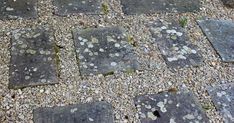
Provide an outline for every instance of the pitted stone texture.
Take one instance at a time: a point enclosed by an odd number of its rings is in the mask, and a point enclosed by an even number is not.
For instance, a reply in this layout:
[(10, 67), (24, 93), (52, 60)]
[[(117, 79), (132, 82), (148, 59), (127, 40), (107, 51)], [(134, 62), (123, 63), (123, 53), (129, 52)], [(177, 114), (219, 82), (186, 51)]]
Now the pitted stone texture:
[(209, 123), (208, 117), (206, 115), (202, 110), (201, 107), (197, 101), (193, 96), (193, 94), (187, 91), (181, 91), (179, 92), (164, 92), (157, 94), (139, 96), (134, 99), (135, 103), (141, 123), (193, 123)]
[(222, 61), (227, 62), (234, 62), (234, 22), (223, 20), (215, 20), (211, 19), (213, 20), (198, 20), (198, 24), (199, 24), (202, 30), (205, 34), (213, 46), (214, 48), (221, 57)]
[(34, 123), (113, 123), (113, 117), (112, 108), (111, 104), (104, 102), (93, 102), (95, 103), (91, 103), (72, 105), (62, 107), (42, 108), (35, 109), (33, 115), (34, 113), (33, 117)]
[(153, 37), (166, 62), (169, 67), (174, 68), (180, 67), (197, 66), (201, 64), (202, 62), (202, 58), (199, 54), (196, 46), (190, 43), (187, 34), (180, 25), (173, 21), (171, 22), (164, 21), (162, 20), (157, 20), (159, 21), (154, 21), (149, 23), (148, 26)]
[(136, 56), (133, 50), (133, 48), (128, 42), (126, 37), (126, 33), (121, 28), (115, 27), (107, 27), (105, 28), (93, 28), (81, 30), (74, 30), (74, 41), (76, 49), (78, 62), (79, 63), (80, 71), (81, 75), (86, 75), (107, 74), (112, 73), (116, 71), (133, 71), (137, 69), (138, 69), (138, 63), (136, 59)]
[(200, 8), (200, 0), (121, 0), (122, 8), (124, 13), (129, 15), (132, 14), (144, 14), (155, 13), (159, 11), (174, 12), (189, 12), (198, 11)]
[(37, 4), (37, 0), (0, 0), (0, 19), (13, 19), (22, 18), (26, 19), (35, 18), (37, 17), (37, 12), (36, 8)]
[(19, 29), (12, 31), (11, 48), (11, 57), (9, 73), (10, 74), (9, 83), (9, 88), (20, 88), (30, 86), (49, 84), (56, 83), (58, 82), (57, 77), (57, 65), (55, 49), (55, 45), (53, 37), (53, 33), (49, 28), (39, 27), (37, 28), (31, 28)]
[(208, 90), (207, 88), (209, 95), (210, 95), (217, 110), (220, 111), (224, 118), (225, 123), (233, 123), (234, 121), (234, 84), (223, 84), (213, 87), (208, 87)]
[(220, 0), (224, 3), (223, 4), (229, 7), (234, 8), (234, 0)]
[(100, 14), (101, 12), (101, 4), (100, 0), (53, 0), (53, 3), (55, 7), (55, 14), (63, 16), (67, 15), (71, 15), (80, 13), (91, 14)]

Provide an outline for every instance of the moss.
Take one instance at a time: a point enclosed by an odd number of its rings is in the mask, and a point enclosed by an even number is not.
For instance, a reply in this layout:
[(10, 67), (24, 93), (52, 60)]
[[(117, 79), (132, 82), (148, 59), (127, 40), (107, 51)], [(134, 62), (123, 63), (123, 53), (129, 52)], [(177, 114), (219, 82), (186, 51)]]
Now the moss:
[(114, 73), (114, 71), (109, 71), (111, 72), (108, 72), (102, 75), (104, 76), (104, 77), (109, 75), (113, 75)]
[(212, 109), (212, 105), (208, 103), (204, 103), (203, 102), (202, 107), (204, 110), (208, 110)]
[(137, 44), (134, 40), (133, 36), (129, 35), (127, 35), (127, 39), (128, 43), (135, 47), (137, 46)]
[(102, 11), (106, 16), (109, 12), (109, 8), (107, 3), (103, 3), (101, 9), (102, 7)]
[(125, 71), (127, 74), (131, 74), (135, 72), (135, 70), (133, 69), (128, 69)]
[(188, 21), (187, 17), (184, 17), (180, 18), (179, 22), (181, 26), (181, 27), (185, 28), (187, 26), (188, 22)]

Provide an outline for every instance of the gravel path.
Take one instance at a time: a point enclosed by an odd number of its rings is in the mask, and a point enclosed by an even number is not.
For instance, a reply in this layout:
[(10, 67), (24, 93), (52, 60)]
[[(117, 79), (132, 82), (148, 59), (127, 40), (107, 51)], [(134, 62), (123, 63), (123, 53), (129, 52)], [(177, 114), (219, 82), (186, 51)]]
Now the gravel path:
[[(212, 123), (222, 123), (223, 119), (215, 109), (210, 97), (206, 91), (207, 86), (220, 84), (234, 82), (234, 63), (223, 63), (209, 42), (204, 35), (195, 20), (203, 17), (230, 20), (234, 21), (234, 9), (224, 7), (220, 0), (202, 0), (202, 7), (200, 12), (179, 14), (175, 13), (158, 13), (154, 14), (125, 16), (122, 12), (119, 0), (104, 0), (109, 4), (111, 11), (106, 15), (85, 15), (81, 14), (76, 16), (60, 17), (53, 14), (53, 8), (51, 0), (39, 0), (38, 5), (39, 18), (34, 20), (20, 20), (0, 21), (0, 86), (0, 122), (5, 123), (13, 122), (20, 123), (31, 123), (33, 118), (32, 113), (33, 109), (40, 107), (62, 106), (70, 104), (83, 103), (90, 102), (94, 100), (104, 100), (112, 104), (114, 109), (115, 122), (122, 123), (138, 123), (139, 121), (136, 115), (136, 109), (134, 105), (133, 98), (138, 95), (145, 94), (151, 94), (177, 87), (182, 84), (186, 85), (195, 95), (200, 101)], [(59, 67), (60, 73), (59, 84), (34, 87), (30, 87), (22, 89), (14, 90), (8, 89), (9, 69), (10, 54), (9, 50), (10, 44), (10, 35), (9, 31), (19, 28), (41, 25), (45, 23), (52, 25), (55, 31), (56, 44), (62, 47), (59, 54), (61, 62)], [(81, 78), (76, 61), (76, 55), (74, 51), (74, 47), (71, 30), (75, 28), (98, 27), (105, 27), (108, 26), (119, 26), (124, 27), (133, 38), (137, 45), (135, 48), (141, 67), (142, 68), (134, 73), (117, 73), (105, 77), (101, 75)], [(172, 71), (167, 67), (156, 45), (152, 45), (152, 37), (149, 30), (145, 25), (148, 21), (159, 19), (173, 19), (178, 21), (180, 18), (185, 16), (189, 19), (186, 29), (192, 43), (198, 46), (204, 61), (199, 67), (183, 68)]]

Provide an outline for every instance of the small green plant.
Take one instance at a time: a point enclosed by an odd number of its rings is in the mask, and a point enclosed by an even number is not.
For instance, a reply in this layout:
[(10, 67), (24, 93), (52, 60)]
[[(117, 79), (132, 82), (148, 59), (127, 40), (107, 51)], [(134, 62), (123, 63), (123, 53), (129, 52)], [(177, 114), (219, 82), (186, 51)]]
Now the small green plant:
[(187, 17), (184, 17), (180, 18), (179, 22), (182, 27), (185, 28), (188, 23), (188, 21)]
[(128, 43), (134, 46), (135, 48), (137, 46), (136, 42), (135, 42), (133, 37), (131, 35), (127, 35), (127, 39)]
[(106, 16), (109, 12), (109, 8), (107, 3), (103, 3), (102, 6), (102, 11)]
[(203, 103), (205, 104), (202, 104), (202, 108), (205, 110), (209, 110), (213, 108), (212, 107), (211, 104), (207, 103)]

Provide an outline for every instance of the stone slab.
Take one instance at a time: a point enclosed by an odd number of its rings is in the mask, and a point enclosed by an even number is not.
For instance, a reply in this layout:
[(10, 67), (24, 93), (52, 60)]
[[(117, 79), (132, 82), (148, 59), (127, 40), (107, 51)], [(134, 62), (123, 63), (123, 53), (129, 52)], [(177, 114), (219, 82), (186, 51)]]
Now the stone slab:
[(216, 20), (210, 19), (212, 20), (199, 20), (197, 21), (205, 35), (206, 35), (209, 41), (210, 41), (214, 48), (220, 56), (223, 62), (234, 62), (234, 22), (225, 20)]
[(46, 27), (39, 27), (37, 28), (31, 28), (17, 29), (13, 31), (12, 30), (11, 47), (11, 54), (9, 74), (9, 88), (20, 88), (30, 86), (58, 83), (57, 74), (57, 59), (55, 49), (55, 44), (53, 35), (53, 31)]
[(224, 118), (225, 123), (233, 123), (234, 121), (234, 85), (233, 83), (231, 84), (226, 84), (218, 85), (214, 87), (209, 87), (207, 88), (208, 92), (212, 99), (213, 103), (214, 103), (217, 110), (221, 113)]
[(129, 44), (126, 37), (126, 34), (122, 28), (116, 27), (104, 27), (102, 28), (92, 28), (81, 30), (78, 29), (73, 31), (74, 33), (74, 41), (77, 54), (77, 57), (79, 65), (81, 75), (87, 75), (106, 74), (113, 73), (117, 71), (135, 71), (139, 67), (132, 45)]
[(177, 92), (164, 92), (156, 94), (137, 96), (134, 100), (141, 123), (209, 123), (208, 117), (206, 115), (203, 111), (200, 104), (198, 102), (196, 98), (194, 98), (193, 94), (187, 91), (181, 91)]
[(170, 21), (159, 20), (155, 21), (149, 22), (148, 26), (154, 40), (162, 54), (164, 59), (165, 60), (167, 65), (171, 68), (183, 67), (196, 66), (200, 65), (203, 61), (201, 56), (199, 55), (198, 48), (190, 42), (190, 41), (184, 29), (177, 23), (173, 21)]
[(91, 14), (100, 14), (101, 12), (101, 4), (100, 0), (53, 0), (53, 4), (55, 7), (55, 14), (63, 16), (76, 14), (80, 13)]
[(113, 115), (112, 108), (111, 104), (104, 102), (92, 102), (94, 103), (79, 104), (66, 106), (60, 107), (45, 108), (41, 108), (35, 109), (33, 113), (33, 117), (34, 123), (114, 123), (113, 120)]
[(13, 19), (22, 18), (27, 19), (36, 18), (37, 16), (37, 0), (0, 0), (0, 19)]
[(191, 12), (198, 11), (200, 8), (200, 0), (121, 0), (122, 8), (124, 13), (128, 15), (135, 14), (147, 14), (154, 13), (162, 11), (167, 12)]

